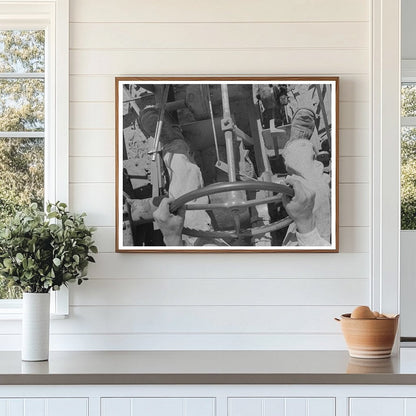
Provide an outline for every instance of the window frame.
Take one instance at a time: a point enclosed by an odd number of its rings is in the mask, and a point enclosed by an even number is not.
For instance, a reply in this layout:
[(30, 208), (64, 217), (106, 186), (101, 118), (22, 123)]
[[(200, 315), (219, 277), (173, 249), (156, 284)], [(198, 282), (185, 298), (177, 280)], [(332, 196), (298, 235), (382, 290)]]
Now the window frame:
[(371, 5), (372, 21), (371, 40), (371, 67), (372, 84), (370, 93), (371, 105), (371, 120), (370, 125), (372, 136), (372, 141), (370, 149), (372, 170), (371, 191), (371, 258), (370, 306), (373, 310), (384, 311), (388, 313), (399, 313), (400, 309), (400, 167), (400, 43), (401, 6), (399, 1), (381, 0), (372, 0)]
[[(58, 201), (67, 202), (69, 198), (69, 0), (0, 0), (0, 30), (46, 30), (45, 49), (45, 180), (45, 201)], [(69, 311), (69, 296), (67, 287), (62, 287), (60, 291), (51, 291), (51, 314), (59, 316), (67, 315)], [(0, 319), (9, 319), (20, 318), (22, 312), (21, 307), (21, 300), (0, 300)]]
[[(402, 288), (401, 295), (401, 328), (402, 333), (401, 334), (404, 338), (401, 342), (401, 346), (410, 347), (415, 347), (414, 336), (414, 326), (409, 325), (410, 319), (405, 319), (408, 317), (414, 312), (413, 301), (408, 294), (413, 287), (410, 282), (411, 277), (409, 273), (408, 260), (409, 250), (403, 249), (404, 246), (408, 247), (409, 242), (413, 250), (414, 246), (414, 238), (416, 230), (402, 230), (400, 226), (401, 244), (401, 249), (400, 253), (402, 266), (401, 281)], [(401, 86), (405, 83), (412, 83), (416, 84), (416, 60), (401, 60)], [(416, 117), (401, 117), (401, 123), (400, 127), (412, 127), (416, 128)]]
[[(416, 84), (416, 60), (402, 60), (401, 65), (401, 86), (406, 83)], [(416, 128), (416, 116), (400, 116), (400, 127), (402, 130), (402, 127)], [(415, 233), (416, 229), (414, 230), (404, 230), (400, 228), (400, 232)]]
[[(416, 60), (402, 60), (401, 81), (401, 87), (407, 83), (411, 83), (416, 85)], [(400, 124), (401, 132), (403, 127), (416, 128), (416, 116), (400, 116)], [(400, 232), (416, 232), (416, 230), (404, 230), (400, 228)]]

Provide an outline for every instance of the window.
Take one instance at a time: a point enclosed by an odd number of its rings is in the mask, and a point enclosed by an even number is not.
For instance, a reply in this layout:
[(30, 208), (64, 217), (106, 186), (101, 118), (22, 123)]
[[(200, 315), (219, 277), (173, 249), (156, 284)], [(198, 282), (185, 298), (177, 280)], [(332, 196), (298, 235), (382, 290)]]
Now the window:
[(401, 92), (401, 182), (401, 230), (416, 230), (416, 80), (412, 81), (408, 80), (402, 83)]
[(414, 274), (416, 259), (414, 254), (416, 246), (416, 60), (403, 60), (402, 65), (401, 106), (401, 211), (400, 258), (401, 312), (401, 341), (406, 342), (405, 347), (414, 346), (416, 331), (416, 324), (413, 318), (416, 312), (414, 298), (416, 288)]
[[(12, 215), (13, 211), (31, 203), (35, 202), (42, 207), (44, 203), (44, 162), (45, 118), (45, 30), (0, 30), (0, 185), (0, 222)], [(6, 286), (0, 277), (0, 299), (11, 298), (21, 298), (21, 291), (14, 287), (10, 288)]]
[[(68, 201), (68, 13), (68, 0), (0, 0), (0, 170), (3, 174), (0, 180), (0, 220), (7, 214), (11, 204), (24, 204), (31, 200), (42, 204), (46, 201)], [(68, 313), (68, 298), (66, 290), (53, 293), (53, 312), (63, 314)], [(20, 300), (0, 299), (0, 313), (19, 311), (21, 306)], [(9, 293), (8, 297), (18, 297), (18, 293)], [(4, 297), (1, 293), (0, 281), (0, 298)]]

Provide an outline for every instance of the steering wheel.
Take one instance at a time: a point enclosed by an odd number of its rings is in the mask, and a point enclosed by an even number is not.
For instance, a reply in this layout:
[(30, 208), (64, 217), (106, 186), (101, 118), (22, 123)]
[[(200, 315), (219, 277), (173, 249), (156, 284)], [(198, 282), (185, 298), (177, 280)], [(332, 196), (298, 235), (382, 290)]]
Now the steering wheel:
[[(185, 194), (178, 198), (170, 204), (170, 210), (173, 214), (183, 207), (187, 210), (230, 210), (233, 216), (235, 225), (235, 230), (231, 231), (208, 231), (186, 228), (183, 229), (182, 233), (193, 237), (216, 238), (228, 238), (251, 237), (260, 235), (287, 227), (293, 221), (287, 217), (273, 223), (261, 226), (248, 228), (244, 230), (240, 230), (240, 213), (249, 208), (259, 205), (280, 202), (282, 194), (292, 197), (294, 193), (293, 189), (286, 185), (271, 182), (253, 181), (239, 181), (237, 182), (227, 182), (211, 184), (205, 187), (194, 190)], [(240, 191), (256, 192), (261, 190), (268, 191), (276, 194), (266, 198), (243, 201), (233, 201), (209, 204), (188, 204), (189, 202), (202, 197), (225, 192)]]

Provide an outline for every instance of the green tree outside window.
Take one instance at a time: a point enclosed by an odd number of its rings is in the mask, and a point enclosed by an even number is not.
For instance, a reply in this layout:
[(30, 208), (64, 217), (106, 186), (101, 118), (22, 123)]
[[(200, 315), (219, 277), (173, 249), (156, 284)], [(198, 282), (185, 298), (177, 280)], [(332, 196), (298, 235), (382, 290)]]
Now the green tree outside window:
[[(43, 207), (44, 197), (44, 134), (45, 116), (44, 107), (45, 93), (44, 82), (45, 62), (45, 34), (44, 30), (36, 31), (0, 31), (0, 170), (0, 225), (17, 211), (33, 202)], [(21, 298), (21, 293), (14, 288), (8, 288), (0, 278), (0, 299), (9, 298)]]
[[(401, 230), (412, 230), (416, 229), (416, 126), (402, 127), (401, 134)], [(411, 117), (416, 117), (416, 84), (403, 84), (401, 92), (402, 99), (401, 102), (401, 114), (402, 118)]]

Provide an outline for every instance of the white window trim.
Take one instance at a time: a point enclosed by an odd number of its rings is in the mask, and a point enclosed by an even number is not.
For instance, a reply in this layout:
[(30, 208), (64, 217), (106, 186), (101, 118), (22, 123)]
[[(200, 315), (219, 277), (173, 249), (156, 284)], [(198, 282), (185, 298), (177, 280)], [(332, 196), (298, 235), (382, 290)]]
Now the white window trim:
[(400, 53), (401, 13), (400, 0), (373, 0), (372, 5), (373, 26), (372, 61), (373, 84), (371, 93), (372, 111), (372, 149), (373, 161), (372, 204), (372, 217), (371, 302), (372, 308), (389, 313), (399, 313), (400, 309), (400, 154), (400, 91), (401, 77), (400, 68), (401, 64)]
[(415, 127), (416, 125), (416, 117), (401, 117), (401, 126), (404, 127)]
[[(45, 124), (45, 135), (47, 139), (45, 143), (45, 178), (46, 200), (68, 202), (69, 198), (69, 77), (69, 0), (0, 0), (0, 29), (17, 29), (38, 28), (47, 30), (46, 55), (45, 106), (48, 117)], [(69, 314), (69, 296), (67, 288), (62, 287), (60, 291), (51, 291), (51, 311), (54, 315), (61, 316)], [(0, 301), (0, 319), (20, 318), (22, 309), (16, 306), (16, 302)]]
[[(401, 73), (401, 83), (416, 83), (416, 60), (402, 60)], [(401, 117), (401, 127), (416, 127), (416, 117)]]
[(416, 60), (402, 60), (401, 71), (401, 78), (402, 82), (416, 82)]
[[(402, 266), (404, 263), (404, 270), (402, 270), (401, 279), (403, 289), (401, 295), (402, 311), (407, 313), (407, 316), (403, 316), (402, 323), (405, 332), (401, 334), (405, 337), (413, 337), (414, 333), (414, 327), (408, 325), (411, 320), (411, 312), (413, 312), (413, 298), (407, 293), (412, 287), (410, 282), (411, 276), (410, 276), (406, 266), (408, 260), (408, 256), (413, 256), (409, 251), (409, 247), (401, 249), (401, 258)], [(416, 60), (402, 60), (401, 73), (401, 79), (402, 83), (416, 83)], [(410, 243), (412, 248), (414, 248), (414, 238), (411, 238), (415, 235), (416, 230), (400, 230), (402, 244), (403, 243)], [(401, 127), (409, 127), (416, 128), (416, 117), (401, 117)], [(407, 341), (401, 344), (402, 346), (409, 347), (415, 347), (416, 343)]]

